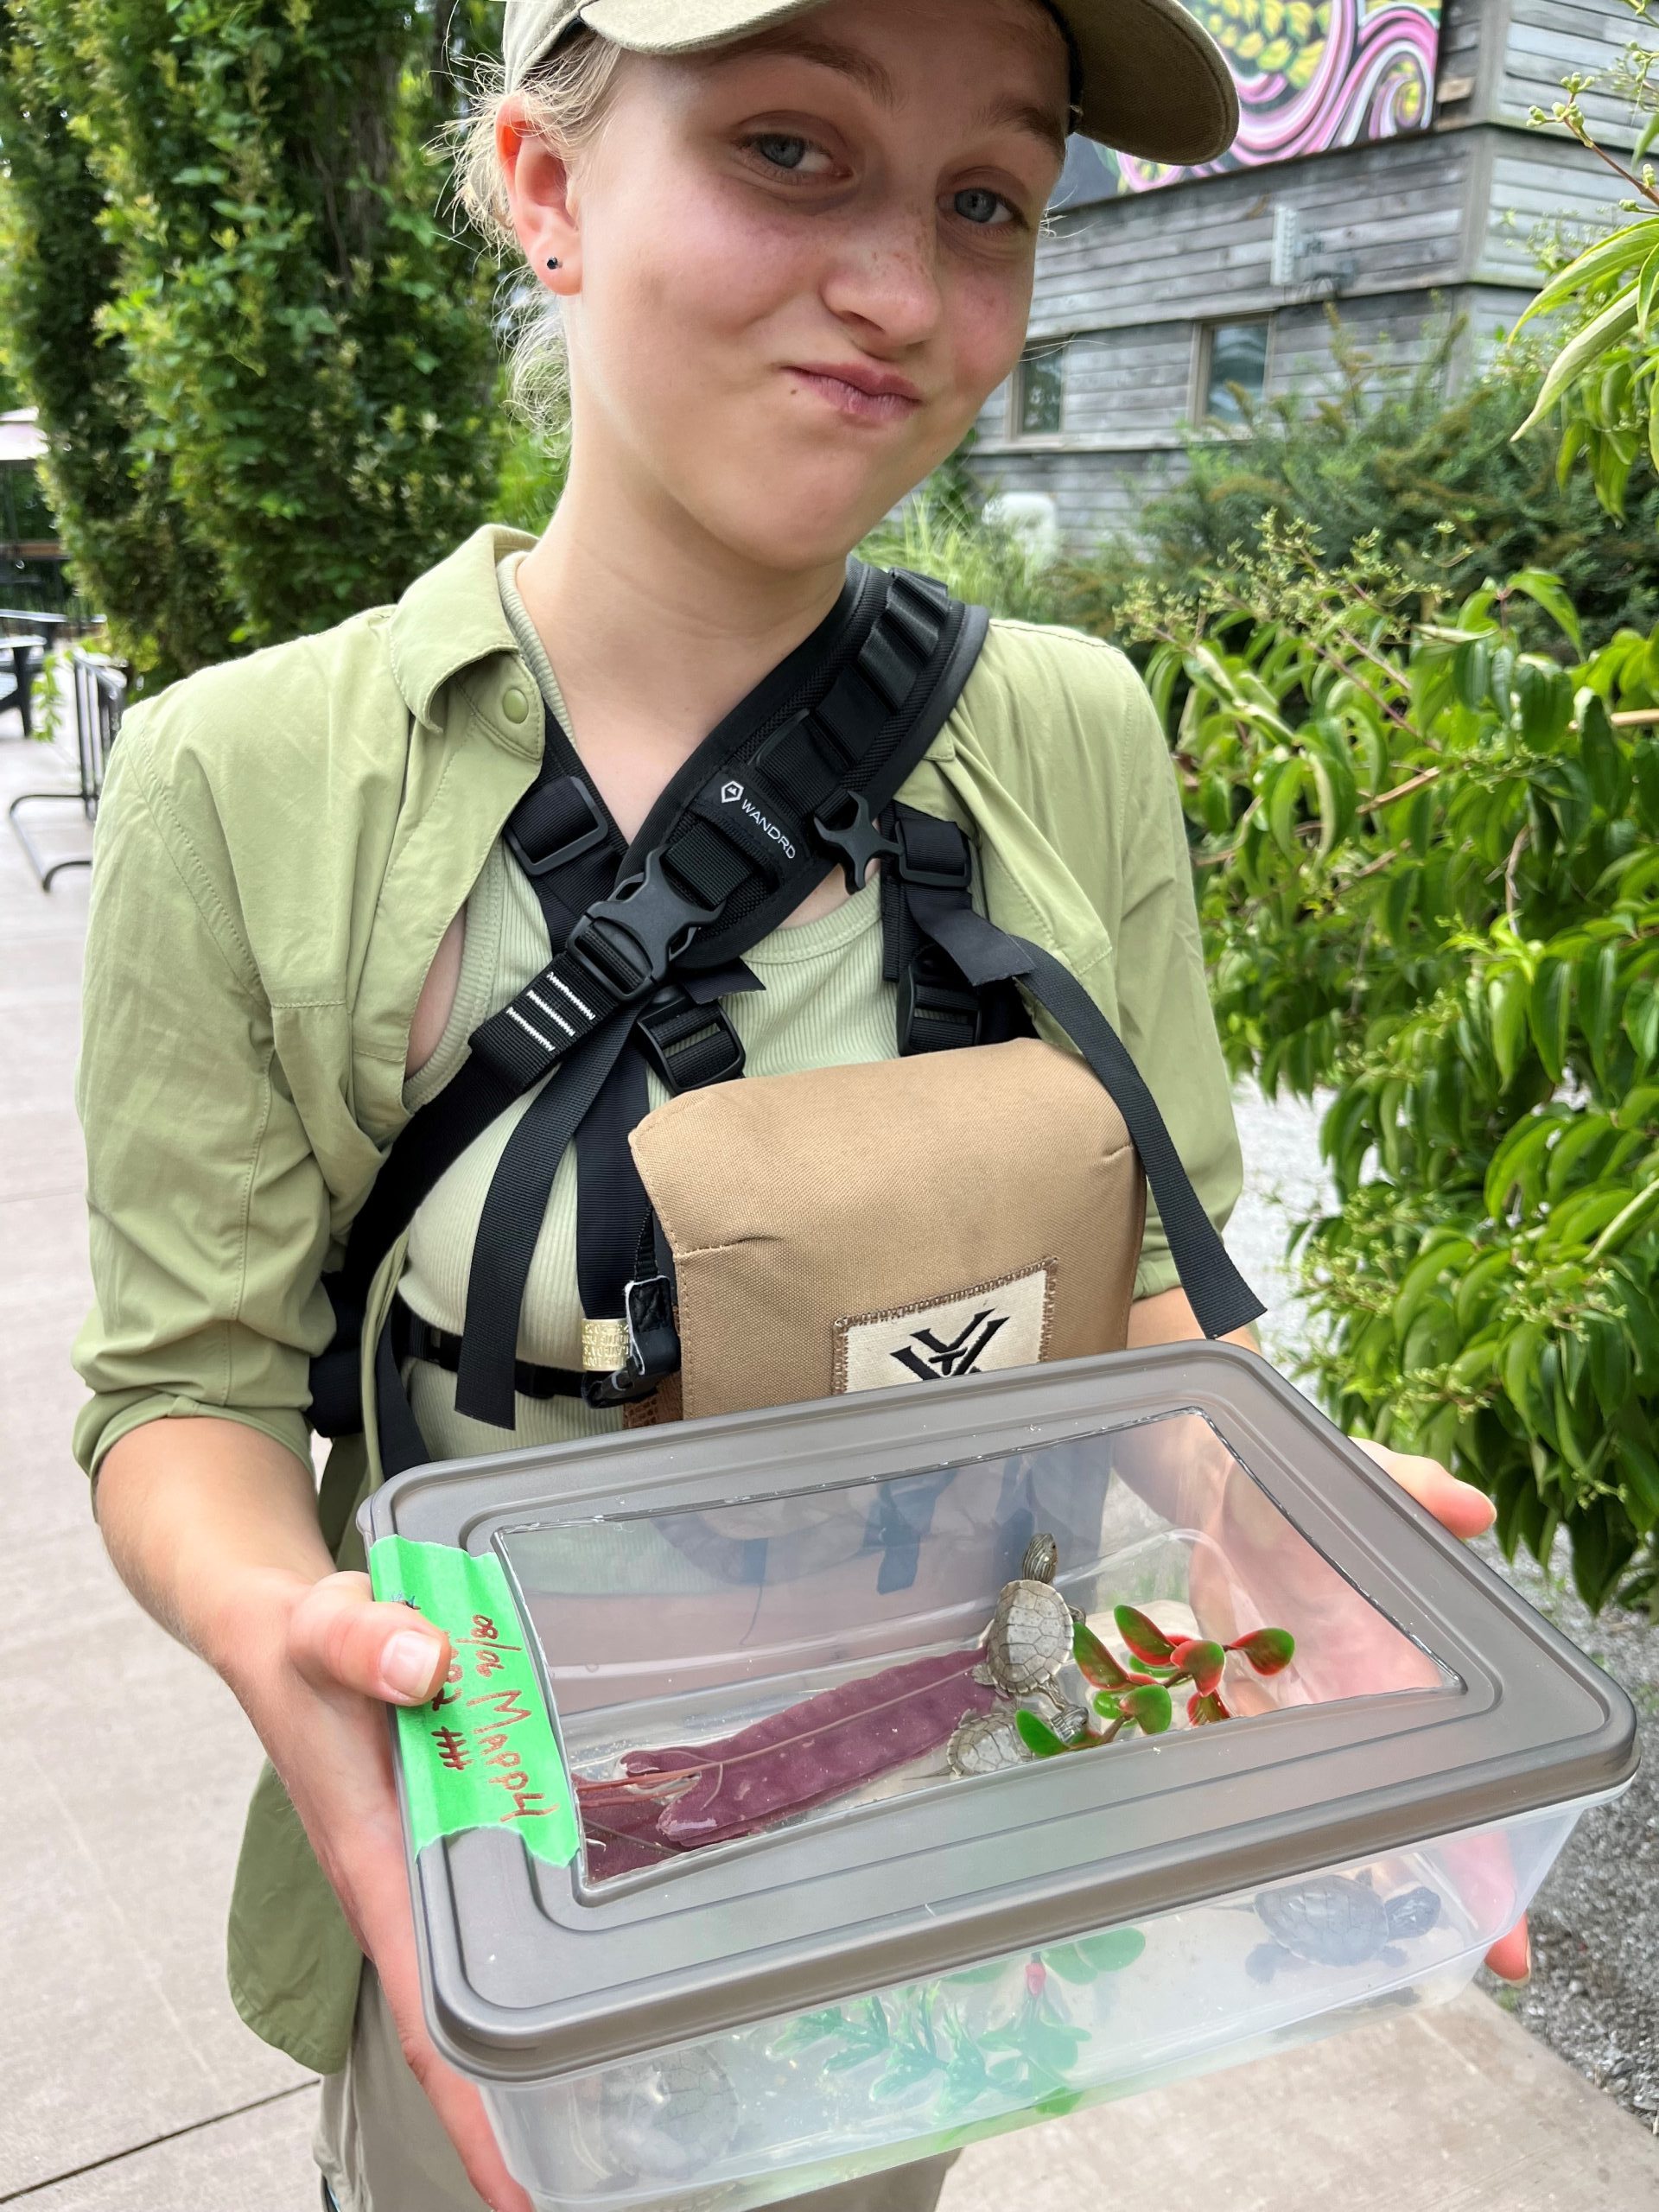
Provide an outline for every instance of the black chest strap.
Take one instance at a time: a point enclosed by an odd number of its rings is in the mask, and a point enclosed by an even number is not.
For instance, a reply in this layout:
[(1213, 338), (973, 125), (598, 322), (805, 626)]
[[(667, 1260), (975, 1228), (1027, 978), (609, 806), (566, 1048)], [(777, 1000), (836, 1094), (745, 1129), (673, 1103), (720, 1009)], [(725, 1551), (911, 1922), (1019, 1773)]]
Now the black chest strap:
[[(1184, 1290), (1206, 1337), (1221, 1337), (1247, 1325), (1265, 1310), (1240, 1274), (1191, 1181), (1154, 1098), (1115, 1029), (1077, 978), (1052, 953), (995, 926), (972, 903), (972, 846), (958, 826), (901, 807), (895, 809), (895, 851), (890, 866), (896, 918), (888, 930), (899, 957), (912, 945), (908, 1004), (901, 970), (899, 1024), (936, 1045), (963, 1042), (972, 1003), (999, 1005), (996, 995), (1015, 986), (1057, 1022), (1116, 1104), (1140, 1157)], [(965, 1041), (989, 1041), (982, 1033)]]
[[(674, 971), (695, 1005), (694, 978), (713, 976), (784, 920), (840, 852), (836, 823), (849, 798), (876, 813), (887, 804), (943, 724), (984, 640), (986, 611), (954, 601), (937, 582), (901, 570), (888, 575), (851, 560), (843, 594), (833, 613), (718, 726), (670, 783), (614, 870), (605, 817), (546, 771), (515, 814), (515, 854), (535, 876), (587, 867), (612, 880), (582, 906), (543, 970), (471, 1035), (466, 1064), (397, 1138), (352, 1228), (341, 1268), (327, 1282), (337, 1319), (335, 1340), (313, 1367), (313, 1425), (333, 1435), (359, 1426), (356, 1347), (367, 1289), (380, 1262), (443, 1173), (499, 1115), (538, 1083), (567, 1096), (527, 1113), (508, 1145), (496, 1223), (512, 1217), (512, 1233), (493, 1257), (481, 1223), (464, 1334), (480, 1341), (462, 1359), (467, 1411), (511, 1427), (518, 1319), (534, 1242), (558, 1160), (632, 1032)], [(669, 1050), (706, 1049), (716, 1023), (670, 1039)]]

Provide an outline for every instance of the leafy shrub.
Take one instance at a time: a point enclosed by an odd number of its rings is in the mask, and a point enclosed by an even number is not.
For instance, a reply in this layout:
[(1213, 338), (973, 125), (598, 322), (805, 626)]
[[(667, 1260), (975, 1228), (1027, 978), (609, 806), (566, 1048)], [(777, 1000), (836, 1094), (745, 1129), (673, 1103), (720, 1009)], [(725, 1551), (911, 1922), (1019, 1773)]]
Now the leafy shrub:
[[(1644, 461), (1659, 467), (1659, 333), (1653, 321), (1659, 269), (1659, 191), (1647, 154), (1659, 137), (1659, 51), (1633, 41), (1609, 77), (1609, 88), (1624, 92), (1636, 116), (1645, 118), (1629, 162), (1598, 144), (1585, 117), (1580, 97), (1595, 79), (1574, 73), (1563, 82), (1567, 96), (1548, 118), (1541, 108), (1531, 111), (1535, 126), (1553, 121), (1566, 128), (1624, 181), (1632, 196), (1622, 207), (1628, 219), (1554, 272), (1522, 319), (1566, 315), (1569, 334), (1548, 367), (1524, 430), (1559, 410), (1558, 474), (1565, 483), (1582, 455), (1598, 499), (1615, 517), (1625, 513), (1632, 478), (1645, 479)], [(1634, 15), (1647, 19), (1649, 0), (1629, 0)]]
[[(1336, 1416), (1361, 1432), (1446, 1459), (1496, 1498), (1502, 1540), (1547, 1557), (1558, 1525), (1568, 1530), (1579, 1588), (1597, 1606), (1620, 1585), (1659, 1604), (1659, 641), (1630, 630), (1585, 658), (1577, 613), (1555, 577), (1535, 569), (1425, 614), (1417, 586), (1364, 542), (1333, 572), (1303, 533), (1268, 525), (1259, 552), (1213, 580), (1204, 599), (1142, 589), (1125, 615), (1150, 651), (1148, 680), (1174, 724), (1224, 1039), (1232, 1065), (1301, 1094), (1335, 1086), (1322, 1137), (1338, 1194), (1338, 1211), (1306, 1233), (1301, 1261), (1323, 1332), (1313, 1369)], [(1515, 615), (1520, 607), (1554, 625), (1570, 664), (1519, 647)]]
[(1057, 572), (1054, 587), (1066, 620), (1109, 635), (1124, 597), (1147, 573), (1163, 586), (1194, 588), (1238, 545), (1252, 545), (1263, 515), (1316, 527), (1326, 564), (1338, 568), (1362, 538), (1375, 537), (1382, 553), (1408, 576), (1435, 592), (1461, 597), (1492, 576), (1534, 565), (1559, 574), (1574, 601), (1588, 639), (1599, 643), (1623, 625), (1647, 628), (1659, 619), (1659, 478), (1644, 461), (1631, 482), (1628, 518), (1611, 518), (1581, 474), (1559, 481), (1553, 444), (1535, 437), (1515, 443), (1541, 369), (1529, 348), (1500, 359), (1450, 401), (1444, 391), (1464, 325), (1448, 321), (1422, 362), (1406, 375), (1353, 342), (1333, 315), (1338, 385), (1326, 396), (1284, 395), (1249, 410), (1245, 429), (1234, 435), (1191, 435), (1185, 444), (1185, 478), (1145, 502), (1135, 543), (1111, 539)]
[(0, 0), (0, 60), (26, 73), (0, 92), (11, 270), (5, 289), (24, 334), (13, 352), (54, 446), (55, 493), (82, 588), (96, 590), (139, 666), (162, 677), (251, 645), (320, 627), (397, 592), (473, 526), (493, 489), (499, 420), (487, 280), (435, 216), (442, 181), (424, 149), (458, 99), (442, 57), (488, 29), (485, 0), (336, 0), (326, 8), (250, 0)]
[(36, 405), (51, 444), (43, 474), (80, 593), (110, 614), (113, 645), (157, 683), (222, 655), (234, 620), (212, 547), (199, 541), (177, 497), (163, 456), (141, 466), (136, 442), (143, 412), (120, 348), (105, 339), (102, 321), (118, 289), (118, 256), (99, 226), (104, 194), (88, 169), (85, 134), (74, 127), (85, 101), (66, 10), (32, 0), (0, 0), (0, 152), (5, 172), (0, 199), (0, 330), (14, 389)]

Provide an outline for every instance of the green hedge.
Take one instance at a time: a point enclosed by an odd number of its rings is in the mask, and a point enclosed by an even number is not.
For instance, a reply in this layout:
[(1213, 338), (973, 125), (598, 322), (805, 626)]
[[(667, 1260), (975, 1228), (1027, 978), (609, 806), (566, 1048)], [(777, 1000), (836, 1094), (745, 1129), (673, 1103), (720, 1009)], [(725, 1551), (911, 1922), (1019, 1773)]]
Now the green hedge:
[[(1301, 534), (1268, 529), (1259, 552), (1213, 579), (1202, 599), (1141, 591), (1126, 609), (1172, 724), (1193, 837), (1222, 1033), (1232, 1065), (1302, 1095), (1334, 1087), (1322, 1138), (1340, 1201), (1301, 1245), (1305, 1282), (1322, 1332), (1312, 1369), (1333, 1413), (1355, 1430), (1448, 1460), (1496, 1498), (1502, 1540), (1547, 1557), (1557, 1527), (1568, 1530), (1580, 1591), (1598, 1606), (1618, 1588), (1659, 1605), (1659, 638), (1629, 630), (1586, 655), (1577, 613), (1556, 577), (1533, 569), (1425, 614), (1414, 585), (1366, 544), (1332, 573)], [(1560, 657), (1522, 650), (1516, 617), (1553, 626)]]

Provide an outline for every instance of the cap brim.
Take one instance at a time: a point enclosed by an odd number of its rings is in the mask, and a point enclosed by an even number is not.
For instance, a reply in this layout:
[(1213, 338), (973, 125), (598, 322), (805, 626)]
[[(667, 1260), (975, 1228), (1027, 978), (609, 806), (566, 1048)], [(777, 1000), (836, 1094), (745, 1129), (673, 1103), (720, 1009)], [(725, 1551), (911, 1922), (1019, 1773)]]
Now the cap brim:
[[(1235, 83), (1219, 47), (1176, 0), (1052, 0), (1072, 31), (1084, 65), (1080, 129), (1090, 138), (1140, 158), (1185, 166), (1214, 160), (1230, 146), (1239, 124)], [(692, 51), (731, 41), (781, 19), (809, 12), (823, 0), (586, 0), (580, 18), (601, 35), (631, 50), (664, 54)]]
[(1084, 69), (1080, 129), (1086, 137), (1136, 157), (1178, 165), (1196, 164), (1215, 160), (1230, 146), (1239, 124), (1239, 104), (1234, 79), (1218, 44), (1176, 0), (1053, 0), (1077, 41)]

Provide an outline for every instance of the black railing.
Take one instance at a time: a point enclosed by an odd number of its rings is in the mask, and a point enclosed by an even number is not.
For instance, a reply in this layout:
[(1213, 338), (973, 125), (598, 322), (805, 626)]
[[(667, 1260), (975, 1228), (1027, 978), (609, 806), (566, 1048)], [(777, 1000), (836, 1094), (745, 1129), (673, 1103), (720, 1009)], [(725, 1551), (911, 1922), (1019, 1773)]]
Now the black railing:
[[(90, 850), (48, 860), (38, 848), (19, 810), (37, 805), (78, 804), (89, 825), (95, 821), (108, 753), (118, 730), (126, 694), (126, 677), (121, 666), (109, 658), (73, 649), (68, 657), (78, 773), (78, 784), (67, 788), (26, 792), (14, 798), (8, 810), (10, 822), (44, 890), (49, 889), (54, 877), (67, 868), (91, 866)], [(3, 670), (8, 654), (16, 670), (22, 655), (44, 653), (42, 639), (0, 639), (0, 704), (3, 704)], [(22, 685), (22, 695), (26, 700), (29, 687)], [(25, 734), (29, 723), (25, 709)]]

